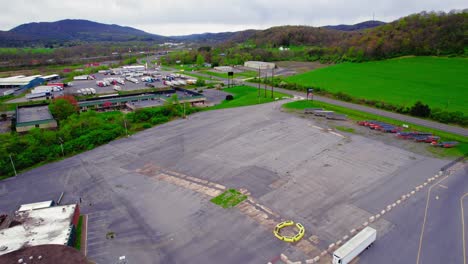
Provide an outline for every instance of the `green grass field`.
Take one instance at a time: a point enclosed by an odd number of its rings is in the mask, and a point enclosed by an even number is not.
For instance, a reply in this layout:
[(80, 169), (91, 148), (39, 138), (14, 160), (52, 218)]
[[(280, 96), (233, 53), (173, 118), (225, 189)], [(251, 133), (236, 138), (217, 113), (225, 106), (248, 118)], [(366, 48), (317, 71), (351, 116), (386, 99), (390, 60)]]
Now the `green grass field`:
[[(319, 107), (339, 113), (347, 115), (349, 119), (357, 121), (368, 120), (376, 120), (399, 126), (405, 124), (409, 125), (409, 130), (412, 131), (416, 130), (418, 131), (431, 133), (441, 137), (441, 141), (457, 141), (461, 143), (455, 148), (436, 148), (428, 145), (428, 150), (438, 156), (443, 157), (457, 157), (468, 154), (468, 140), (466, 137), (438, 130), (401, 121), (355, 110), (322, 102), (302, 100), (289, 103), (283, 105), (283, 108), (293, 110), (302, 110), (306, 108), (310, 108)], [(336, 129), (351, 133), (355, 131), (346, 131), (340, 127), (335, 127)]]
[(230, 88), (224, 89), (222, 90), (233, 95), (234, 99), (230, 101), (225, 100), (219, 104), (205, 109), (209, 110), (220, 109), (238, 107), (252, 105), (267, 103), (275, 101), (276, 98), (291, 97), (290, 95), (285, 94), (274, 91), (273, 98), (271, 98), (271, 91), (267, 89), (267, 98), (264, 97), (264, 91), (262, 88), (260, 93), (260, 97), (258, 97), (258, 89), (253, 87), (247, 86), (238, 86)]
[(468, 67), (468, 58), (410, 57), (363, 63), (345, 63), (319, 69), (306, 73), (286, 78), (286, 81), (303, 85), (319, 87), (330, 92), (343, 92), (355, 97), (383, 101), (397, 105), (410, 106), (419, 100), (433, 108), (438, 108), (449, 111), (460, 111), (468, 115)]

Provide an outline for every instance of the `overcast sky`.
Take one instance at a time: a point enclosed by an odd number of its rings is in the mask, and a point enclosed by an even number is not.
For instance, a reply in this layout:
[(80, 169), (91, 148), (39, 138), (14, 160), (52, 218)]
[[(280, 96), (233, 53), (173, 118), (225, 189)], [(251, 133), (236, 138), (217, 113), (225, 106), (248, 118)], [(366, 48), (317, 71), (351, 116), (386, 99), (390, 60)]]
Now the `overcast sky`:
[(352, 24), (372, 19), (372, 14), (375, 13), (375, 19), (388, 22), (410, 14), (422, 11), (449, 11), (453, 9), (463, 9), (468, 7), (468, 0), (280, 0), (168, 0), (25, 0), (0, 0), (1, 13), (0, 20), (0, 30), (8, 30), (20, 24), (31, 22), (50, 22), (68, 18), (79, 19), (85, 19), (105, 23), (134, 27), (151, 33), (169, 36), (197, 33), (235, 31), (247, 29), (264, 29), (272, 26), (285, 25), (306, 25), (317, 26), (341, 24)]

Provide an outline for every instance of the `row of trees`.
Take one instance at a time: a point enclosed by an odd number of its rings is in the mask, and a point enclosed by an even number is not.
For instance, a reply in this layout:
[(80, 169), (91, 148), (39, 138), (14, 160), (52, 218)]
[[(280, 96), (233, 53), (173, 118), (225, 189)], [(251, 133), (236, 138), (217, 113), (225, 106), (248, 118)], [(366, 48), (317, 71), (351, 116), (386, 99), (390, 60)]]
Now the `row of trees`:
[(128, 51), (141, 51), (150, 52), (163, 49), (153, 42), (125, 42), (121, 43), (103, 42), (98, 42), (96, 43), (81, 43), (73, 46), (57, 47), (49, 49), (39, 48), (4, 48), (0, 49), (0, 59), (3, 63), (2, 66), (15, 67), (37, 65), (50, 65), (78, 63), (82, 63), (90, 61), (115, 60), (122, 60), (131, 55)]
[[(126, 115), (119, 111), (100, 113), (90, 111), (78, 114), (75, 99), (68, 97), (56, 98), (50, 105), (50, 109), (59, 122), (59, 128), (55, 130), (43, 130), (36, 128), (25, 134), (12, 133), (8, 134), (0, 134), (0, 178), (14, 175), (10, 155), (18, 171), (40, 164), (56, 160), (64, 156), (72, 155), (84, 151), (89, 150), (118, 138), (126, 135), (126, 129), (130, 133), (154, 126), (184, 115), (184, 107), (178, 101), (176, 97), (162, 107), (142, 109)], [(197, 110), (187, 105), (185, 109), (185, 115), (192, 113)]]
[[(274, 78), (273, 80), (269, 78), (267, 79), (261, 79), (260, 82), (287, 89), (293, 90), (306, 91), (307, 88), (313, 88), (315, 93), (319, 95), (335, 98), (343, 101), (366, 105), (377, 108), (398, 113), (411, 115), (419, 117), (428, 118), (443, 123), (449, 123), (464, 126), (464, 127), (468, 126), (468, 114), (459, 111), (451, 112), (438, 108), (431, 109), (430, 106), (422, 102), (418, 101), (412, 106), (407, 106), (397, 105), (382, 101), (354, 97), (348, 94), (341, 92), (333, 93), (319, 87), (307, 87), (294, 83), (288, 83), (279, 78)], [(253, 82), (259, 82), (259, 81), (256, 77)]]

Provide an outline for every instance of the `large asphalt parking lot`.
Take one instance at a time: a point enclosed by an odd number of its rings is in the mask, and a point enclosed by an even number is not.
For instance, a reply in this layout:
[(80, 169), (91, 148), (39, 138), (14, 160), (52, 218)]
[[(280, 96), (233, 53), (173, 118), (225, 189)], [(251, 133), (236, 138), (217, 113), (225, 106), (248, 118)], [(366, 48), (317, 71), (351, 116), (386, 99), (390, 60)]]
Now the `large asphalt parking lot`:
[[(300, 118), (280, 110), (281, 102), (262, 105), (198, 113), (185, 120), (177, 120), (110, 143), (73, 157), (37, 168), (0, 183), (0, 211), (13, 211), (22, 203), (56, 199), (64, 191), (64, 203), (75, 202), (82, 198), (82, 213), (89, 214), (88, 231), (88, 257), (98, 263), (114, 263), (124, 254), (129, 263), (256, 263), (279, 262), (278, 257), (282, 252), (294, 260), (302, 260), (313, 257), (397, 199), (438, 172), (449, 161), (426, 157), (358, 135), (344, 135), (324, 129), (312, 120)], [(455, 260), (443, 263), (460, 263), (461, 218), (460, 200), (467, 191), (466, 171), (459, 170), (439, 184), (446, 187), (433, 186), (427, 203), (428, 186), (371, 225), (379, 230), (379, 238), (375, 246), (361, 256), (361, 263), (416, 263), (417, 253), (421, 263), (442, 263), (433, 255)], [(307, 230), (303, 243), (295, 246), (280, 241), (272, 235), (271, 223), (285, 219), (302, 223)], [(240, 189), (249, 193), (253, 200), (232, 209), (222, 209), (208, 200), (221, 190), (220, 186)], [(106, 239), (107, 232), (115, 232), (115, 239)], [(453, 248), (443, 241), (455, 240)], [(263, 219), (258, 210), (269, 212)], [(424, 222), (424, 233), (419, 244)]]
[[(106, 78), (120, 78), (125, 80), (125, 85), (118, 84), (116, 85), (121, 87), (123, 91), (135, 91), (150, 88), (145, 86), (145, 82), (141, 81), (141, 77), (135, 77), (140, 83), (133, 83), (124, 79), (126, 78), (119, 75), (106, 75), (97, 73), (93, 75), (96, 77), (96, 80), (76, 80), (72, 81), (73, 85), (65, 88), (65, 93), (76, 94), (79, 89), (86, 88), (94, 88), (97, 94), (101, 94), (118, 93), (113, 88), (114, 86), (112, 85), (104, 87), (98, 87), (96, 83), (97, 81), (101, 81)], [(158, 88), (167, 87), (161, 81), (152, 83)]]

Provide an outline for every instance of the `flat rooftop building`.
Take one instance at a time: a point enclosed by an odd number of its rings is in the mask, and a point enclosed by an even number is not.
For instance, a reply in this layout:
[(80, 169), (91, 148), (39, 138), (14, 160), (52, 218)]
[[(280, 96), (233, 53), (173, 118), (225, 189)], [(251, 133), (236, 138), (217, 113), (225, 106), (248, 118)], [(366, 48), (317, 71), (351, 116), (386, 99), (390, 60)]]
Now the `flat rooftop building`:
[(80, 212), (78, 204), (56, 206), (15, 212), (9, 222), (9, 226), (0, 231), (0, 249), (1, 247), (0, 255), (24, 248), (33, 246), (53, 244), (58, 245), (64, 245), (73, 246), (75, 235), (75, 230), (78, 223)]
[(18, 208), (18, 212), (26, 211), (30, 210), (34, 210), (39, 209), (46, 208), (50, 207), (54, 205), (54, 201), (50, 200), (50, 201), (39, 202), (37, 203), (33, 203), (21, 205), (19, 209)]
[(244, 64), (244, 66), (249, 68), (256, 69), (264, 70), (269, 69), (273, 69), (277, 66), (274, 63), (258, 61), (246, 61)]
[(50, 112), (47, 104), (41, 104), (43, 105), (38, 105), (18, 106), (16, 110), (16, 132), (25, 132), (35, 127), (39, 128), (43, 128), (52, 129), (57, 128), (57, 123)]

